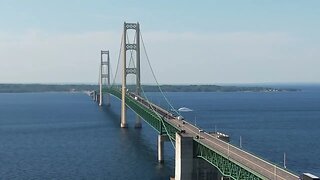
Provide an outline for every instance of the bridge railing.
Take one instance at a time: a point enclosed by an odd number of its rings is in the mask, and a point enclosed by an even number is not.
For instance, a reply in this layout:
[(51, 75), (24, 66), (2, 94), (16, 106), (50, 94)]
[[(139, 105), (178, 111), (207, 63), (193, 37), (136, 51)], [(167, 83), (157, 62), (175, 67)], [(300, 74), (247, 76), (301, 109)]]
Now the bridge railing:
[[(215, 137), (208, 133), (203, 133), (207, 136), (209, 136), (215, 140), (216, 142), (211, 141), (211, 142), (215, 144), (215, 149), (213, 149), (205, 144), (203, 144), (200, 140), (196, 140), (202, 143), (202, 145), (209, 149), (213, 150), (214, 152), (220, 154), (223, 158), (234, 161), (232, 162), (236, 164), (237, 164), (243, 168), (244, 169), (249, 171), (249, 169), (243, 164), (248, 164), (249, 166), (261, 171), (262, 172), (267, 171), (270, 173), (261, 173), (264, 174), (268, 174), (269, 178), (273, 178), (273, 176), (278, 177), (278, 179), (299, 179), (299, 176), (298, 176), (290, 171), (287, 170), (280, 167), (275, 164), (261, 158), (253, 154), (239, 148), (229, 143), (223, 141)], [(204, 159), (208, 161), (209, 162), (214, 163), (209, 157), (211, 156), (207, 156), (199, 155)], [(233, 159), (229, 156), (229, 152), (235, 155)], [(221, 172), (225, 172), (225, 166), (223, 166), (221, 170)], [(263, 164), (263, 167), (257, 168), (258, 164)], [(226, 170), (226, 174), (230, 174), (230, 171), (227, 171)], [(282, 178), (284, 177), (289, 177), (287, 178)], [(209, 138), (207, 141), (210, 141)], [(260, 170), (263, 169), (263, 171)]]
[(251, 156), (267, 164), (276, 168), (276, 171), (280, 171), (284, 172), (289, 173), (294, 176), (299, 177), (296, 174), (288, 169), (283, 169), (285, 168), (281, 167), (277, 164), (265, 159), (260, 157), (260, 156), (257, 155), (252, 152), (247, 151), (249, 150), (244, 150), (234, 145), (221, 140), (208, 133), (204, 132), (207, 135), (213, 137), (211, 138), (216, 138), (217, 140), (218, 141), (223, 144), (237, 150), (237, 151), (242, 153), (244, 154), (248, 154), (246, 155)]

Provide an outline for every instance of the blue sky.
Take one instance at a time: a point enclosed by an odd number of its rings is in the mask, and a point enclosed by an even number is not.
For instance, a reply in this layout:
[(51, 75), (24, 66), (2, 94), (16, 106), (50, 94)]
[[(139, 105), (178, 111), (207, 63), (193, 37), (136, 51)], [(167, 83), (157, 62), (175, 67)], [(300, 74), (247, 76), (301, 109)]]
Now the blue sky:
[[(116, 61), (120, 43), (123, 21), (132, 22), (140, 21), (142, 31), (149, 55), (160, 83), (167, 84), (196, 84), (234, 83), (295, 82), (320, 83), (320, 78), (318, 70), (320, 66), (320, 1), (312, 0), (305, 1), (291, 0), (268, 0), (216, 1), (212, 0), (204, 1), (147, 1), (93, 0), (89, 1), (73, 0), (64, 1), (60, 0), (51, 1), (31, 0), (0, 0), (0, 72), (0, 83), (96, 83), (100, 49), (109, 49), (112, 54), (112, 60)], [(145, 78), (145, 83), (152, 83), (151, 79)]]

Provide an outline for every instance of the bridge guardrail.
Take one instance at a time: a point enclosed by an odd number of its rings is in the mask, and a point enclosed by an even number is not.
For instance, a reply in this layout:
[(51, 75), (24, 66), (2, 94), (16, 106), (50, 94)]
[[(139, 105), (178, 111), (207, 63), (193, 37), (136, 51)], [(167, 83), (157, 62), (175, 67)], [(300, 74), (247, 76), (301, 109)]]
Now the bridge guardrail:
[[(206, 135), (216, 139), (220, 142), (226, 145), (228, 145), (235, 149), (236, 149), (241, 152), (258, 159), (261, 161), (262, 161), (272, 166), (275, 166), (277, 170), (278, 170), (290, 173), (291, 175), (299, 177), (298, 175), (297, 175), (293, 172), (288, 169), (285, 169), (280, 166), (277, 164), (263, 158), (262, 158), (255, 154), (249, 151), (241, 149), (238, 147), (232, 144), (228, 143), (227, 143), (224, 141), (218, 138), (217, 138), (210, 134), (206, 132), (203, 133), (206, 134)], [(201, 128), (199, 128), (195, 126), (191, 123), (187, 121), (184, 122), (188, 123), (191, 126), (199, 130)], [(197, 141), (196, 138), (195, 140)]]
[[(217, 138), (216, 139), (222, 143), (226, 144), (239, 151), (241, 151), (243, 153), (248, 154), (248, 155), (258, 159), (261, 161), (262, 161), (270, 165), (275, 166), (277, 170), (279, 170), (291, 173), (293, 175), (298, 177), (298, 175), (297, 175), (293, 172), (288, 169), (285, 169), (281, 167), (277, 164), (265, 159), (260, 157), (254, 153), (247, 150), (244, 150), (232, 144), (228, 143), (225, 142)], [(210, 134), (206, 132), (204, 133), (208, 135), (214, 138), (216, 138)]]

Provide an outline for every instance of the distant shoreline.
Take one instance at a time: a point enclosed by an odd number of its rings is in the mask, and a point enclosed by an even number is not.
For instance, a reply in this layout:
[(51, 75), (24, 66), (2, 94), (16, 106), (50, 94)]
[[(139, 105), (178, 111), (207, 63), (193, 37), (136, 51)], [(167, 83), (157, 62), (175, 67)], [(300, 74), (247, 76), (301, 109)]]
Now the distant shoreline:
[[(288, 88), (277, 88), (254, 86), (229, 86), (207, 85), (161, 85), (162, 91), (167, 92), (280, 92), (297, 91), (301, 91), (300, 89)], [(16, 93), (39, 92), (76, 92), (91, 91), (96, 90), (100, 87), (97, 85), (71, 84), (13, 84), (0, 84), (0, 93)], [(159, 92), (158, 86), (152, 85), (143, 85), (144, 92)], [(134, 89), (134, 86), (129, 85), (127, 89)]]

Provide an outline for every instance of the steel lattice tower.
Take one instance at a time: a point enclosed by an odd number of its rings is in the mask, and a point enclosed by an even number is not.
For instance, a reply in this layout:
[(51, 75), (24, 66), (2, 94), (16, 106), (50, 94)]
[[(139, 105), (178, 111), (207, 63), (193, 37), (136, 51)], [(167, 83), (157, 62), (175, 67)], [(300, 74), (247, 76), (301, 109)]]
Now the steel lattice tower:
[[(127, 75), (130, 74), (135, 74), (136, 76), (136, 94), (139, 95), (141, 94), (140, 70), (140, 30), (139, 23), (128, 23), (124, 22), (123, 43), (123, 48), (122, 46), (123, 52), (123, 65), (122, 90), (122, 94), (121, 115), (121, 125), (122, 129), (127, 127), (126, 116), (126, 110), (125, 97), (127, 88), (126, 87), (126, 83)], [(129, 68), (128, 69), (126, 60), (127, 56), (127, 52), (128, 50), (132, 50), (136, 51), (136, 64), (135, 68)], [(130, 29), (135, 30), (136, 40), (136, 42), (131, 44), (127, 42), (127, 30), (129, 30)], [(137, 115), (135, 126), (137, 128), (141, 128), (141, 118)]]
[[(107, 87), (110, 88), (110, 62), (109, 51), (101, 51), (101, 56), (100, 73), (100, 80), (99, 78), (100, 91), (99, 106), (102, 106), (103, 102), (103, 86), (105, 83)], [(107, 93), (106, 96), (106, 103), (105, 103), (108, 107), (110, 104), (110, 94)], [(106, 60), (102, 57), (104, 57), (105, 54), (107, 56)]]

